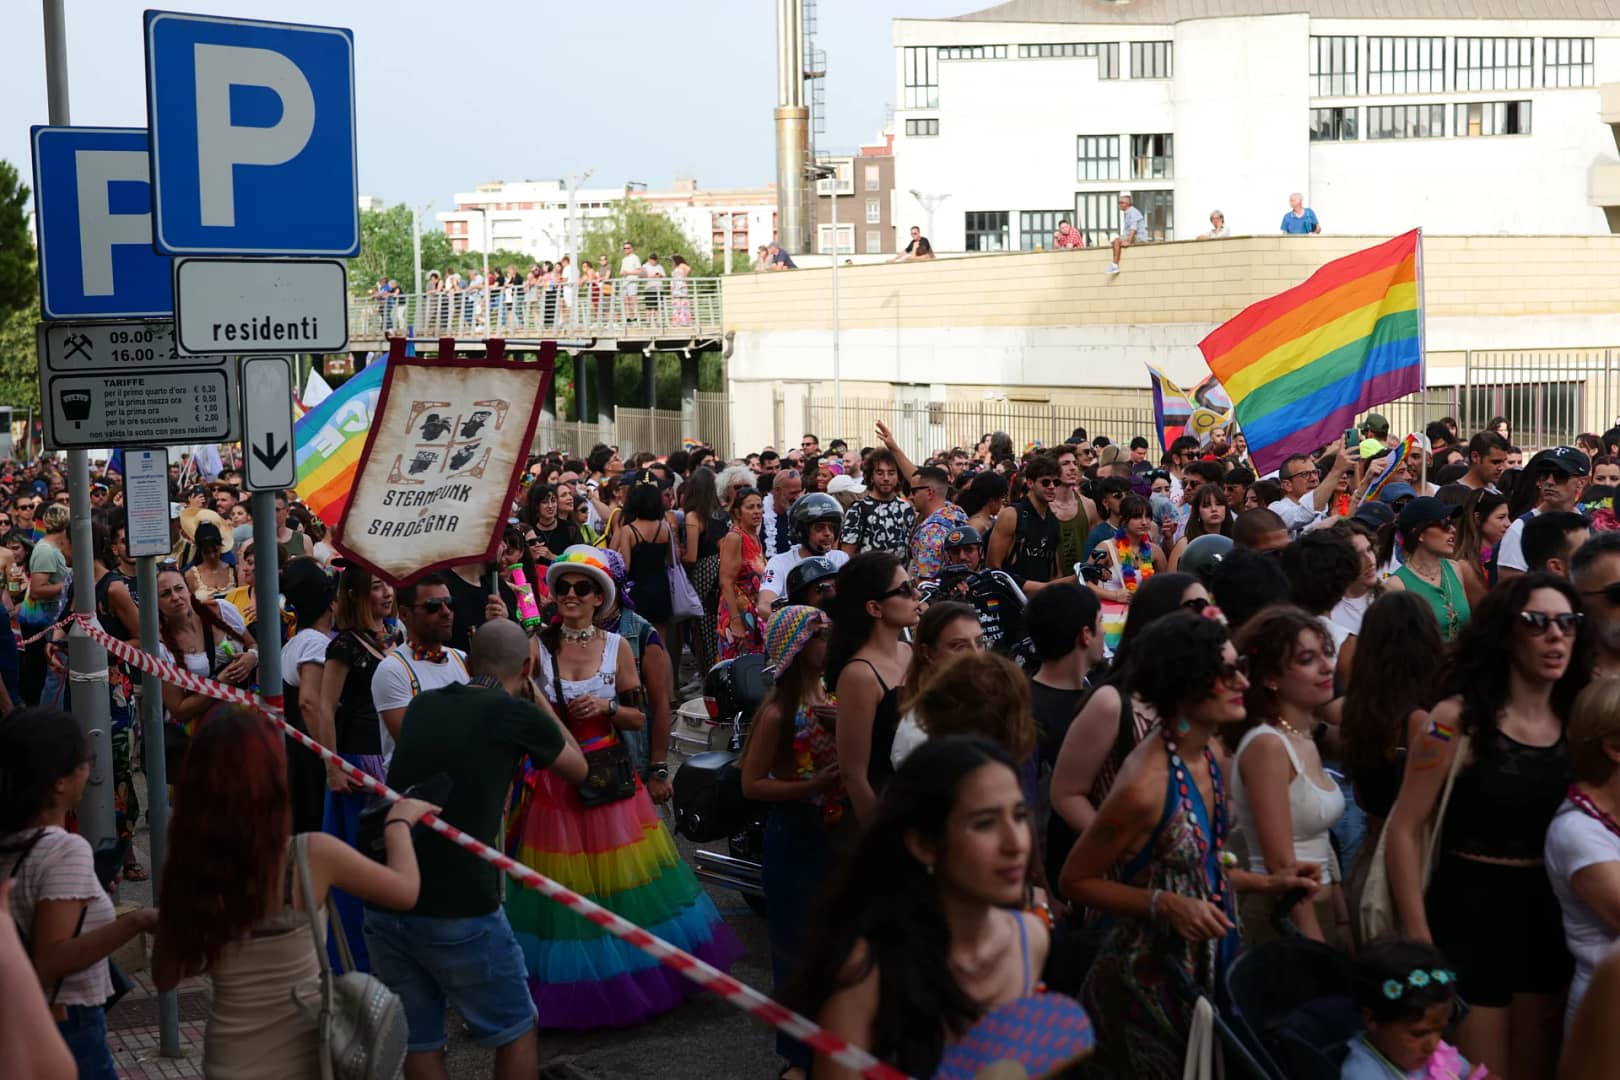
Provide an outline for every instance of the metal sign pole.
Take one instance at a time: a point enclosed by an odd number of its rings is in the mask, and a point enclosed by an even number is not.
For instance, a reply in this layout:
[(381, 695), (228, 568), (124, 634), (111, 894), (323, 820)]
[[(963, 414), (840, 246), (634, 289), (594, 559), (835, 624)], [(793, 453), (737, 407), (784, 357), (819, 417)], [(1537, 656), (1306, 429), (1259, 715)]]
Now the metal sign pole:
[(252, 496), (252, 519), (255, 553), (254, 594), (253, 600), (256, 613), (256, 638), (260, 693), (269, 702), (279, 707), (283, 700), (283, 678), (282, 674), (277, 525), (274, 491), (255, 491)]
[[(69, 631), (69, 678), (72, 712), (86, 735), (92, 769), (77, 811), (78, 829), (95, 851), (116, 840), (109, 705), (105, 650), (75, 622)], [(96, 605), (89, 495), (90, 476), (87, 450), (68, 451), (68, 484), (70, 497), (73, 586), (73, 612), (93, 617)], [(49, 123), (64, 126), (70, 123), (63, 0), (43, 0)]]
[[(149, 810), (151, 872), (154, 902), (159, 901), (165, 872), (169, 810), (162, 686), (157, 676), (149, 672), (142, 674), (140, 712), (144, 746), (144, 769), (147, 781), (147, 803)], [(158, 656), (160, 640), (156, 559), (150, 556), (137, 558), (137, 588), (139, 600), (141, 651)], [(161, 1055), (173, 1058), (181, 1056), (178, 1026), (177, 992), (171, 990), (158, 994), (158, 1011)]]

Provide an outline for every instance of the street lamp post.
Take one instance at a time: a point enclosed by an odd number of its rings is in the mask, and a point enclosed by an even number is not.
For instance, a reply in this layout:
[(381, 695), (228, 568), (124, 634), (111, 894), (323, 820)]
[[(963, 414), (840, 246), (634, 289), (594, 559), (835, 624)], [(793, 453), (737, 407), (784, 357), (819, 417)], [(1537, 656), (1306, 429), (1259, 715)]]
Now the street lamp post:
[(831, 253), (832, 257), (831, 276), (832, 359), (834, 404), (834, 438), (841, 438), (845, 436), (842, 425), (841, 373), (839, 311), (839, 252), (837, 204), (838, 196), (836, 167), (829, 165), (813, 165), (807, 171), (811, 179), (831, 179)]
[(927, 235), (931, 244), (933, 239), (934, 212), (937, 207), (946, 200), (951, 197), (950, 193), (923, 193), (916, 189), (909, 189), (909, 193), (922, 207), (926, 216), (926, 227)]

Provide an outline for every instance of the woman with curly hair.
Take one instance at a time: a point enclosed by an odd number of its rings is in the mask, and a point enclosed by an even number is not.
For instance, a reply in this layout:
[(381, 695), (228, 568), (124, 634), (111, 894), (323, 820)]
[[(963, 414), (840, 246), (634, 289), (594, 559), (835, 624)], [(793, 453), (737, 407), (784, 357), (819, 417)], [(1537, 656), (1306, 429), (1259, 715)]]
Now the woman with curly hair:
[[(317, 1023), (320, 969), (308, 923), (313, 916), (324, 940), (326, 931), (325, 898), (333, 886), (381, 907), (408, 911), (416, 902), (420, 880), (409, 827), (435, 806), (407, 798), (392, 806), (383, 831), (387, 864), (375, 862), (334, 837), (317, 832), (293, 835), (283, 740), (277, 728), (250, 710), (220, 706), (193, 739), (177, 779), (152, 965), (152, 979), (159, 990), (171, 990), (185, 977), (208, 972), (214, 989), (204, 1042), (203, 1069), (207, 1076), (224, 1080), (277, 1080), (320, 1075), (321, 1041)], [(306, 886), (317, 910), (304, 909)], [(308, 880), (298, 878), (307, 865)]]
[[(1575, 697), (1589, 680), (1591, 635), (1584, 629), (1578, 594), (1565, 579), (1538, 571), (1513, 577), (1488, 594), (1459, 635), (1443, 688), (1451, 695), (1434, 706), (1422, 733), (1413, 738), (1400, 790), (1387, 824), (1386, 865), (1392, 895), (1404, 936), (1433, 944), (1455, 961), (1461, 996), (1472, 1005), (1458, 1032), (1458, 1046), (1470, 1060), (1488, 1062), (1505, 1077), (1551, 1076), (1557, 1063), (1562, 998), (1574, 970), (1543, 856), (1546, 832), (1572, 780), (1565, 729)], [(1436, 831), (1432, 877), (1424, 863), (1422, 835), (1449, 782), (1451, 790)]]

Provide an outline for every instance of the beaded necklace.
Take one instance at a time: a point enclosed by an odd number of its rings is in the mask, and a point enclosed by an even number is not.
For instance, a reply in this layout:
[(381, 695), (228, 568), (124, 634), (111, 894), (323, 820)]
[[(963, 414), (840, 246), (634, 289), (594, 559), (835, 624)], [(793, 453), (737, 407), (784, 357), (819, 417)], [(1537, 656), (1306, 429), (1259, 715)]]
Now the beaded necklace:
[(1127, 593), (1133, 594), (1140, 585), (1154, 574), (1151, 539), (1144, 535), (1138, 548), (1133, 548), (1125, 529), (1116, 529), (1115, 539), (1116, 555), (1121, 571), (1122, 584)]
[(1584, 792), (1575, 784), (1570, 784), (1566, 796), (1573, 805), (1601, 824), (1614, 835), (1620, 836), (1620, 826), (1611, 815), (1600, 807)]
[(1225, 810), (1221, 773), (1215, 756), (1208, 746), (1204, 746), (1204, 755), (1210, 771), (1213, 787), (1213, 809), (1210, 815), (1212, 837), (1207, 837), (1199, 824), (1194, 802), (1195, 785), (1179, 752), (1177, 742), (1168, 723), (1161, 723), (1160, 734), (1166, 746), (1171, 770), (1175, 781), (1182, 809), (1193, 829), (1201, 860), (1206, 863), (1206, 874), (1211, 842), (1214, 848), (1217, 868), (1209, 900), (1219, 906), (1224, 906), (1224, 877), (1220, 871), (1225, 830)]

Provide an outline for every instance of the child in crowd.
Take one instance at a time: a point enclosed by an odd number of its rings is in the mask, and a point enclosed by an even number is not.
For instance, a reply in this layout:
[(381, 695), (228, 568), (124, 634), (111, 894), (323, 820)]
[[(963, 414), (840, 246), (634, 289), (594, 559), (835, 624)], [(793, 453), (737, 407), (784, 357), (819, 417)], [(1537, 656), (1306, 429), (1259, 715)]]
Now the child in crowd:
[(1341, 1071), (1341, 1080), (1387, 1080), (1398, 1077), (1410, 1080), (1485, 1080), (1488, 1070), (1482, 1065), (1472, 1067), (1455, 1048), (1441, 1038), (1444, 1028), (1452, 1022), (1456, 1001), (1456, 978), (1442, 954), (1432, 946), (1414, 941), (1382, 941), (1360, 950), (1354, 969), (1353, 992), (1366, 1029), (1348, 1042), (1348, 1054)]

